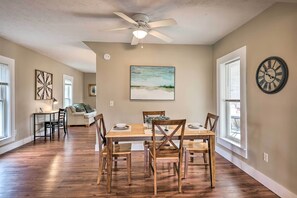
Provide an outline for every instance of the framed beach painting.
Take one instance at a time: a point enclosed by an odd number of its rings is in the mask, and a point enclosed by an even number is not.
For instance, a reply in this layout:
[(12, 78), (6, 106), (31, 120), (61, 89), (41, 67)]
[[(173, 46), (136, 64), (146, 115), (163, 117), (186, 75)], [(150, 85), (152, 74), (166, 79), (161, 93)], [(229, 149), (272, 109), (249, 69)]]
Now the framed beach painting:
[(175, 67), (171, 66), (140, 66), (130, 65), (130, 99), (133, 100), (175, 100)]
[(95, 97), (96, 95), (96, 84), (89, 84), (88, 91), (90, 97)]

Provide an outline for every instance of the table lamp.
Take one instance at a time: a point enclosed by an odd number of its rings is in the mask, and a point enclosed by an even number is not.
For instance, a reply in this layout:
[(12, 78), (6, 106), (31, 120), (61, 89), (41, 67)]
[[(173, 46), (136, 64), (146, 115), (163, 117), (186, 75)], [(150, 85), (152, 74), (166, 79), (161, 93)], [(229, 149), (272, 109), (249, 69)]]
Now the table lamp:
[(55, 98), (53, 98), (52, 101), (52, 112), (54, 109), (54, 105), (58, 103), (57, 99)]

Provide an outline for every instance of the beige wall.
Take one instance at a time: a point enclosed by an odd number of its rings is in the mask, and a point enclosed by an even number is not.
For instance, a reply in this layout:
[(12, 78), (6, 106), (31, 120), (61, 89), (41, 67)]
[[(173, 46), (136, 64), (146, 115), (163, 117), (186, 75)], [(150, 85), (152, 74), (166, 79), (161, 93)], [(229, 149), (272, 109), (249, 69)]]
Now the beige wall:
[[(296, 153), (297, 149), (297, 133), (296, 129), (297, 113), (297, 101), (296, 103), (297, 94), (296, 88), (297, 80), (297, 6), (293, 4), (276, 4), (246, 24), (230, 34), (218, 42), (214, 46), (214, 64), (216, 59), (228, 53), (245, 45), (247, 46), (247, 99), (248, 143), (248, 158), (246, 162), (253, 167), (287, 188), (296, 194), (297, 192), (297, 157)], [(289, 70), (289, 78), (287, 84), (281, 92), (269, 95), (262, 92), (257, 86), (255, 78), (257, 68), (261, 62), (266, 58), (273, 55), (282, 57), (287, 63)], [(269, 163), (263, 162), (263, 152), (269, 153)]]
[(21, 46), (4, 39), (0, 37), (0, 55), (11, 58), (15, 60), (15, 107), (16, 111), (15, 122), (15, 127), (17, 132), (16, 137), (16, 141), (23, 139), (33, 134), (32, 125), (32, 113), (37, 111), (36, 110), (40, 107), (47, 109), (51, 108), (51, 101), (41, 100), (35, 100), (35, 69), (45, 71), (53, 74), (53, 96), (60, 102), (55, 107), (57, 108), (63, 104), (62, 97), (63, 99), (63, 73), (74, 77), (74, 102), (81, 102), (83, 94), (83, 73), (78, 71), (47, 57)]
[[(142, 122), (142, 110), (165, 110), (167, 115), (171, 118), (185, 118), (190, 121), (204, 121), (207, 112), (212, 110), (212, 102), (211, 104), (212, 94), (212, 50), (210, 46), (180, 45), (163, 45), (145, 44), (143, 48), (131, 46), (130, 44), (119, 44), (87, 42), (86, 44), (97, 54), (97, 111), (103, 113), (108, 127), (111, 124), (119, 122), (125, 122), (129, 123)], [(130, 74), (130, 65), (176, 66), (176, 79), (175, 101), (131, 101), (129, 98)], [(109, 53), (111, 56), (111, 60), (107, 61), (103, 59), (103, 53)], [(114, 107), (109, 106), (109, 100), (114, 100)]]
[(84, 73), (83, 78), (84, 83), (83, 87), (84, 91), (84, 96), (83, 101), (86, 105), (87, 104), (91, 105), (91, 107), (96, 108), (96, 97), (90, 97), (89, 94), (89, 88), (88, 90), (89, 84), (96, 84), (96, 73)]

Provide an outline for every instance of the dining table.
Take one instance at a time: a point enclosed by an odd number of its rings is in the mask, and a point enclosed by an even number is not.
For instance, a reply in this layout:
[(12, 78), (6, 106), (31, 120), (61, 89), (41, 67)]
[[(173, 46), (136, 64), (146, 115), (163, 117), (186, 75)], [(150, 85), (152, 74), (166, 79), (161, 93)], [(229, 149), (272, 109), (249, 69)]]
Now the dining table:
[[(47, 122), (52, 123), (50, 122), (55, 121), (56, 115), (60, 111), (56, 110), (52, 110), (52, 111), (41, 112), (37, 112), (33, 113), (33, 128), (34, 144), (36, 140), (36, 137), (44, 137), (45, 141), (46, 139), (46, 137), (50, 137), (51, 139), (51, 134), (48, 136), (47, 136), (45, 126), (44, 128), (44, 123)], [(44, 130), (44, 135), (38, 135), (37, 132), (37, 126), (40, 125), (41, 125), (38, 129), (39, 130), (43, 128)], [(40, 116), (42, 116), (42, 122), (38, 122), (39, 115)]]
[[(139, 124), (130, 124), (128, 130), (115, 130), (111, 129), (105, 136), (107, 141), (106, 145), (107, 149), (107, 183), (106, 187), (109, 194), (111, 192), (112, 176), (112, 162), (113, 142), (120, 142), (124, 141), (127, 142), (139, 141), (152, 140), (152, 133), (147, 133), (148, 130), (144, 123)], [(216, 170), (215, 165), (215, 133), (209, 130), (207, 130), (202, 127), (201, 129), (193, 129), (189, 128), (187, 123), (187, 126), (185, 127), (184, 136), (184, 140), (191, 140), (200, 139), (207, 140), (208, 144), (208, 148), (210, 173), (210, 179), (211, 187), (214, 188), (215, 186), (215, 174)], [(174, 135), (173, 139), (180, 139), (180, 133), (179, 131)], [(163, 136), (160, 134), (156, 134), (156, 136)]]

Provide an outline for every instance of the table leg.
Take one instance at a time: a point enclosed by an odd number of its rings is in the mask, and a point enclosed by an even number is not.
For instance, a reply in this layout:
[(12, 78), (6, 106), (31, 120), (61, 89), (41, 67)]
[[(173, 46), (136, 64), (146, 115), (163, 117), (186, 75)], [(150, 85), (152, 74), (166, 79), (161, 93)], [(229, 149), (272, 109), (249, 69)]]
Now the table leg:
[(34, 113), (33, 118), (33, 126), (34, 138), (34, 142), (35, 144), (36, 136), (36, 116)]
[(112, 175), (112, 157), (113, 147), (113, 143), (112, 138), (107, 138), (107, 192), (110, 193), (111, 191)]
[(215, 136), (210, 136), (209, 139), (209, 159), (210, 169), (211, 183), (211, 187), (213, 188), (215, 187), (215, 183), (216, 179), (215, 176), (216, 171), (215, 162)]
[[(45, 123), (44, 124), (44, 141), (46, 141), (47, 135), (47, 129)], [(44, 121), (46, 121), (46, 114), (44, 114)]]

